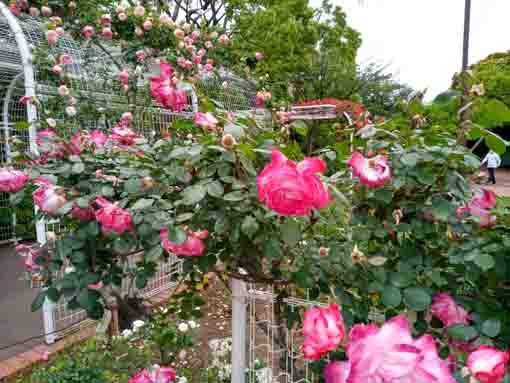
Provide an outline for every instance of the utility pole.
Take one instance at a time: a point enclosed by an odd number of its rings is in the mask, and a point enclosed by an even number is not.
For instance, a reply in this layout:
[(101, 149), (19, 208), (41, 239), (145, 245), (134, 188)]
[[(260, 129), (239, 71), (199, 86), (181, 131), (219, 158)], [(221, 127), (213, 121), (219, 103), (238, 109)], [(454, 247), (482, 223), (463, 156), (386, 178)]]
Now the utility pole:
[(459, 128), (458, 143), (466, 145), (466, 135), (469, 128), (468, 123), (470, 119), (470, 111), (468, 105), (470, 101), (469, 77), (467, 72), (469, 64), (469, 49), (470, 35), (471, 13), (471, 0), (465, 0), (464, 26), (463, 43), (462, 70), (460, 75), (461, 77), (461, 82), (463, 90), (463, 94), (461, 102), (461, 111), (459, 121)]

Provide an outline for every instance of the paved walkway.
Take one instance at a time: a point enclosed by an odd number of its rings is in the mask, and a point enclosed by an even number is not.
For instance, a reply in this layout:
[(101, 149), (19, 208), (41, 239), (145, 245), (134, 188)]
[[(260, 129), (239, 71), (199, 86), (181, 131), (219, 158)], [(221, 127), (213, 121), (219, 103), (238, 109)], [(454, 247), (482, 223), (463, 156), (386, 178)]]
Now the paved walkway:
[[(494, 191), (498, 196), (503, 197), (510, 197), (510, 169), (498, 169), (496, 174), (496, 178), (497, 184), (495, 185), (485, 185), (483, 186)], [(486, 173), (486, 171), (483, 172)]]
[(22, 345), (2, 350), (3, 347), (43, 333), (42, 311), (32, 313), (30, 310), (30, 305), (37, 292), (33, 289), (29, 288), (26, 281), (22, 280), (23, 270), (23, 264), (19, 257), (15, 253), (13, 247), (0, 247), (0, 361), (8, 358), (16, 354), (27, 350), (39, 344), (43, 343), (43, 339), (41, 338)]

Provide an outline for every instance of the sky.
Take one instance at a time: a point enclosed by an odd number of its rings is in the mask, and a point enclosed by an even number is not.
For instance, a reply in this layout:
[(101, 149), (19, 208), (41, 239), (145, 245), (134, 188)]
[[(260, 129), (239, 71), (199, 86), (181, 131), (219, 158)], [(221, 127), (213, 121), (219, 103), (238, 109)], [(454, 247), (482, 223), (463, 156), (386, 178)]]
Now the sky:
[[(426, 98), (430, 100), (439, 93), (447, 89), (455, 72), (459, 72), (462, 61), (462, 40), (464, 16), (464, 0), (331, 0), (334, 4), (342, 6), (347, 15), (348, 23), (362, 34), (363, 44), (359, 51), (358, 62), (362, 64), (373, 61), (389, 65), (390, 71), (396, 74), (399, 80), (419, 90), (429, 89)], [(472, 0), (471, 48), (469, 58), (473, 64), (493, 52), (510, 50), (510, 23), (508, 19), (510, 12), (510, 0)]]

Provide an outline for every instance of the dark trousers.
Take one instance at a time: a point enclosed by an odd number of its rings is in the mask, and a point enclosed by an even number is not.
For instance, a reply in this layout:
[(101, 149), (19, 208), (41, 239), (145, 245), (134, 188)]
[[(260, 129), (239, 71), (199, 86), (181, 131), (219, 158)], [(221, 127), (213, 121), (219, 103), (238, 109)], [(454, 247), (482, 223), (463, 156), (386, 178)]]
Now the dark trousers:
[(497, 170), (494, 168), (488, 168), (489, 178), (489, 182), (493, 184), (496, 184), (495, 171)]

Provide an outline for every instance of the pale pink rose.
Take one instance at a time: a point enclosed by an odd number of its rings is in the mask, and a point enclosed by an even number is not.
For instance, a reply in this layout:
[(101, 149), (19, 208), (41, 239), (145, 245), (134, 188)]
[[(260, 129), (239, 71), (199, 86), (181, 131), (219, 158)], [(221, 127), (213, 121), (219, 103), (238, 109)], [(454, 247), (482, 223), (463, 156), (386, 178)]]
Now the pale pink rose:
[(212, 42), (210, 41), (206, 41), (204, 45), (206, 49), (212, 49), (214, 46)]
[(112, 129), (111, 138), (114, 144), (121, 147), (134, 145), (137, 139), (141, 138), (141, 136), (133, 131), (133, 130), (125, 126), (117, 126)]
[(236, 140), (233, 135), (229, 134), (226, 134), (222, 136), (221, 142), (223, 147), (227, 149), (229, 149), (233, 148), (236, 144)]
[(100, 207), (95, 213), (96, 220), (101, 224), (103, 234), (109, 234), (113, 232), (121, 234), (127, 231), (131, 231), (134, 229), (133, 220), (130, 212), (115, 205), (102, 197), (96, 197), (96, 204)]
[(185, 63), (185, 67), (184, 65), (185, 69), (187, 69), (189, 71), (191, 71), (193, 67), (193, 63), (189, 60), (186, 60)]
[(152, 29), (153, 25), (152, 21), (149, 19), (148, 19), (144, 21), (143, 26), (144, 30), (146, 31), (150, 31)]
[(128, 85), (129, 83), (129, 72), (126, 70), (122, 70), (118, 75), (119, 81), (124, 85)]
[(42, 6), (41, 9), (41, 13), (43, 17), (48, 17), (52, 15), (52, 10), (51, 8), (46, 6)]
[(485, 345), (481, 345), (469, 355), (467, 362), (467, 366), (474, 377), (481, 383), (500, 383), (506, 374), (506, 365), (509, 360), (509, 353), (501, 351), (492, 346)]
[(138, 50), (135, 54), (138, 60), (141, 61), (145, 60), (145, 58), (146, 56), (144, 51), (142, 50)]
[(185, 43), (182, 41), (181, 40), (178, 44), (178, 48), (180, 49), (184, 49), (185, 47)]
[(43, 185), (36, 190), (33, 194), (33, 198), (35, 203), (39, 209), (49, 215), (55, 215), (60, 208), (64, 206), (67, 201), (64, 192), (60, 189), (53, 186), (45, 186)]
[(203, 49), (200, 49), (197, 53), (197, 55), (201, 56), (205, 56), (206, 54), (206, 50), (202, 48)]
[(213, 71), (214, 68), (213, 65), (209, 64), (206, 64), (204, 67), (205, 70), (209, 72)]
[(72, 117), (76, 116), (77, 112), (76, 108), (73, 106), (69, 106), (65, 108), (65, 110), (66, 114), (70, 117)]
[(75, 106), (77, 103), (77, 99), (75, 97), (71, 96), (68, 101), (69, 105)]
[(15, 170), (11, 170), (3, 168), (0, 168), (0, 192), (16, 193), (22, 189), (28, 180), (30, 178), (26, 174), (21, 171)]
[(73, 64), (73, 60), (71, 56), (68, 54), (62, 54), (59, 58), (59, 63), (62, 65), (69, 65)]
[(46, 38), (49, 45), (53, 45), (57, 42), (58, 38), (59, 37), (57, 32), (54, 30), (48, 30), (46, 33)]
[(139, 5), (134, 8), (134, 12), (133, 12), (135, 16), (139, 17), (143, 17), (145, 14), (145, 8), (143, 6)]
[(50, 353), (49, 351), (45, 351), (41, 353), (41, 360), (46, 361), (50, 360), (49, 359)]
[(182, 29), (187, 33), (189, 33), (191, 30), (191, 24), (187, 23), (186, 23), (182, 25)]
[[(50, 128), (55, 128), (57, 124), (56, 120), (52, 118), (48, 118), (47, 117), (46, 122)], [(40, 133), (42, 133), (41, 131)], [(38, 135), (39, 137), (39, 134)]]
[(69, 94), (69, 90), (66, 85), (60, 85), (58, 89), (58, 94), (62, 97), (68, 96)]
[(122, 12), (120, 14), (119, 12), (117, 16), (120, 21), (126, 21), (128, 17), (126, 13)]
[(72, 217), (81, 221), (91, 221), (95, 219), (95, 212), (93, 208), (92, 207), (86, 208), (81, 208), (74, 204), (72, 209), (71, 210), (71, 215)]
[(478, 219), (481, 228), (488, 228), (494, 226), (497, 222), (496, 216), (490, 214), (490, 210), (495, 209), (497, 202), (497, 198), (496, 194), (492, 191), (487, 189), (482, 188), (465, 207), (457, 209), (457, 214), (461, 217), (467, 213)]
[(169, 230), (170, 229), (166, 228), (160, 231), (161, 244), (164, 249), (176, 255), (191, 256), (201, 256), (205, 250), (205, 246), (202, 240), (208, 236), (208, 231), (203, 231), (189, 234), (185, 242), (181, 244), (176, 244), (170, 241), (168, 237)]
[(347, 380), (349, 377), (351, 366), (349, 361), (335, 361), (328, 363), (324, 370), (324, 375), (325, 383), (347, 383)]
[(263, 60), (264, 58), (264, 54), (260, 52), (256, 52), (255, 55), (256, 60), (259, 61)]
[(460, 324), (468, 325), (471, 319), (470, 314), (461, 306), (457, 304), (450, 294), (446, 293), (439, 293), (434, 296), (433, 301), (431, 306), (431, 310), (432, 314), (436, 316), (443, 323), (445, 327)]
[(109, 26), (112, 22), (112, 18), (110, 14), (103, 14), (100, 19), (101, 24), (107, 26)]
[(227, 35), (223, 34), (219, 37), (218, 42), (222, 45), (227, 45), (229, 42), (229, 37)]
[(359, 178), (361, 183), (371, 188), (383, 186), (383, 185), (392, 178), (391, 171), (386, 157), (378, 155), (378, 156), (371, 158), (366, 158), (360, 153), (356, 151), (352, 155), (350, 159), (347, 163), (352, 169), (353, 173)]
[(139, 372), (135, 375), (129, 379), (128, 383), (170, 383), (174, 382), (176, 378), (176, 374), (174, 369), (169, 367), (160, 367), (155, 364), (150, 371), (146, 369)]
[(90, 139), (97, 147), (101, 147), (104, 146), (108, 139), (107, 135), (100, 131), (101, 130), (96, 129), (90, 133)]
[(38, 8), (32, 7), (30, 7), (29, 12), (30, 16), (34, 17), (35, 18), (39, 17), (40, 16), (40, 12)]
[(71, 153), (75, 155), (81, 155), (82, 145), (89, 139), (88, 134), (83, 134), (79, 131), (78, 131), (71, 137), (70, 142), (70, 149)]
[(183, 68), (184, 68), (186, 64), (186, 60), (183, 56), (177, 58), (177, 65)]
[(138, 27), (136, 27), (135, 30), (135, 35), (138, 37), (143, 37), (144, 35), (144, 30), (142, 28)]
[(93, 36), (95, 31), (93, 26), (88, 25), (83, 28), (82, 31), (83, 36), (87, 39), (89, 39)]
[(345, 330), (344, 325), (339, 306), (335, 304), (331, 304), (328, 308), (316, 307), (308, 309), (304, 314), (303, 327), (304, 342), (302, 348), (305, 358), (311, 360), (318, 360), (325, 354), (338, 348), (344, 336)]
[(381, 382), (390, 383), (409, 382), (432, 383), (455, 383), (447, 362), (439, 358), (434, 339), (428, 335), (422, 337), (415, 341), (412, 337), (408, 321), (402, 315), (387, 321), (380, 329), (373, 325), (356, 325), (351, 329), (349, 343), (347, 349), (347, 355), (350, 363), (349, 382)]
[(287, 216), (308, 216), (313, 208), (319, 209), (327, 207), (330, 202), (329, 193), (316, 173), (324, 173), (327, 168), (325, 162), (318, 158), (307, 158), (299, 163), (288, 160), (282, 153), (277, 150), (272, 150), (272, 160), (257, 177), (257, 181), (259, 200), (266, 203), (266, 206), (279, 214)]
[(61, 37), (63, 37), (65, 34), (65, 32), (63, 28), (62, 27), (58, 27), (54, 30), (56, 31), (58, 36)]
[(126, 11), (126, 7), (122, 5), (118, 5), (116, 8), (116, 13), (125, 13)]
[(191, 33), (191, 38), (194, 40), (198, 39), (200, 36), (200, 31), (196, 30)]
[(171, 20), (170, 16), (166, 13), (162, 13), (159, 18), (160, 23), (165, 25), (170, 23), (171, 21)]
[(151, 94), (155, 101), (160, 104), (165, 108), (170, 109), (175, 112), (181, 112), (187, 107), (187, 93), (182, 90), (177, 90), (175, 86), (172, 82), (173, 74), (173, 70), (170, 64), (162, 63), (160, 66), (160, 76), (154, 76), (150, 78), (151, 84)]
[(180, 40), (184, 39), (185, 33), (182, 29), (176, 29), (174, 32), (175, 37)]
[(210, 39), (213, 40), (217, 39), (219, 34), (217, 33), (219, 32), (214, 31), (212, 32), (208, 35), (209, 40)]
[(59, 65), (54, 65), (52, 69), (53, 73), (58, 74), (56, 75), (61, 75), (63, 70), (63, 68)]
[(121, 124), (125, 125), (129, 125), (133, 120), (133, 114), (130, 112), (124, 112), (121, 116)]
[(200, 64), (202, 60), (202, 56), (197, 55), (193, 55), (192, 60), (193, 63), (198, 65), (199, 64)]
[(113, 33), (111, 29), (112, 28), (106, 27), (102, 29), (101, 33), (101, 37), (107, 40), (111, 40), (113, 37)]
[(215, 118), (213, 113), (207, 112), (209, 113), (196, 112), (195, 115), (195, 124), (202, 127), (212, 130), (215, 129), (219, 121)]

